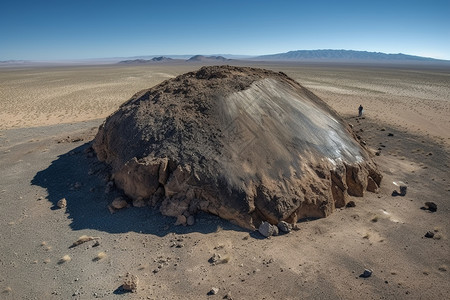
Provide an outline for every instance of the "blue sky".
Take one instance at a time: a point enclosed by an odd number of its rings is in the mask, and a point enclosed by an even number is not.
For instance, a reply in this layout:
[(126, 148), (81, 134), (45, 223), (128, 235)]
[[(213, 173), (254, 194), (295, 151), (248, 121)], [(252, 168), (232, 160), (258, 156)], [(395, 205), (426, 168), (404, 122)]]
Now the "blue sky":
[(234, 54), (255, 55), (279, 53), (292, 50), (315, 49), (337, 49), (360, 50), (410, 54), (445, 59), (450, 59), (450, 0), (397, 1), (393, 0), (351, 1), (299, 1), (232, 0), (224, 1), (165, 1), (43, 0), (39, 1), (5, 0), (0, 6), (0, 60), (20, 59), (33, 60), (51, 60), (138, 56), (147, 55), (204, 54)]

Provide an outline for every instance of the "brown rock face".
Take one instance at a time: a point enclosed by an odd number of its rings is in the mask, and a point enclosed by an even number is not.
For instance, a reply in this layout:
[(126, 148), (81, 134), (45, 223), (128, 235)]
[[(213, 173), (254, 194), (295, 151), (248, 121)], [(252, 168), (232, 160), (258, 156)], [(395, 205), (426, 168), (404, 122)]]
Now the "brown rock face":
[(291, 223), (305, 217), (326, 217), (337, 207), (346, 206), (348, 195), (361, 197), (368, 188), (372, 191), (377, 190), (382, 177), (376, 166), (363, 148), (359, 145), (350, 129), (342, 119), (318, 97), (284, 74), (260, 69), (225, 66), (203, 68), (164, 82), (153, 88), (137, 93), (104, 122), (100, 128), (93, 145), (99, 159), (111, 165), (115, 183), (132, 199), (160, 205), (161, 213), (171, 216), (191, 215), (200, 210), (212, 213), (247, 228), (256, 229), (264, 220), (276, 225), (281, 221)]

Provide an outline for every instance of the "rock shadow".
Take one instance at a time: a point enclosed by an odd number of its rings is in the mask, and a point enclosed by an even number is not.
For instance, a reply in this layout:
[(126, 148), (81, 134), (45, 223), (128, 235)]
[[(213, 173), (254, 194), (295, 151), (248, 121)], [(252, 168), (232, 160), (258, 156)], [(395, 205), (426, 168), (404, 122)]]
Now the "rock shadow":
[(191, 226), (174, 226), (176, 218), (164, 216), (160, 213), (158, 207), (146, 207), (142, 208), (130, 207), (120, 210), (113, 214), (108, 210), (108, 206), (115, 197), (119, 196), (122, 192), (113, 188), (110, 192), (106, 191), (109, 178), (108, 167), (97, 159), (94, 153), (90, 152), (91, 143), (85, 143), (60, 156), (45, 169), (36, 173), (30, 184), (41, 187), (47, 190), (48, 195), (47, 199), (53, 204), (52, 210), (60, 209), (57, 205), (58, 201), (64, 197), (67, 201), (67, 207), (63, 208), (71, 222), (71, 228), (75, 230), (92, 229), (112, 233), (125, 233), (131, 231), (159, 236), (164, 236), (170, 233), (185, 234), (192, 232), (198, 232), (206, 234), (220, 230), (249, 231), (218, 217), (204, 213), (197, 214), (195, 224)]

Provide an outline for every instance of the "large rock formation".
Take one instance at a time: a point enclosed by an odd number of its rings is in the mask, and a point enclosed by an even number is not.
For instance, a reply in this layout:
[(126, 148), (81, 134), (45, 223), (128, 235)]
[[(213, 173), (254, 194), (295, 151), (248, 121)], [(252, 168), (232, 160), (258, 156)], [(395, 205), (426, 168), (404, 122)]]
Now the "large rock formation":
[(166, 81), (155, 87), (137, 93), (106, 120), (100, 128), (93, 145), (99, 159), (111, 165), (115, 183), (132, 200), (160, 206), (160, 212), (170, 216), (191, 215), (199, 210), (206, 211), (232, 221), (244, 227), (254, 229), (264, 220), (276, 225), (281, 221), (294, 222), (303, 217), (326, 217), (336, 208), (344, 206), (349, 195), (362, 197), (367, 189), (374, 191), (380, 184), (381, 176), (372, 160), (356, 140), (351, 130), (337, 113), (311, 92), (284, 74), (260, 69), (225, 66), (202, 68)]

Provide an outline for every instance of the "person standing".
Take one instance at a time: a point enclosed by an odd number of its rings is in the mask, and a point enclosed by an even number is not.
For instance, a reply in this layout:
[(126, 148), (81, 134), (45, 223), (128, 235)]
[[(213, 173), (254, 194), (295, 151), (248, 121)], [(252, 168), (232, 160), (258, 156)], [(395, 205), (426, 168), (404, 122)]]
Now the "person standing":
[(360, 118), (362, 115), (363, 111), (363, 107), (361, 104), (358, 109), (359, 114), (358, 115)]

